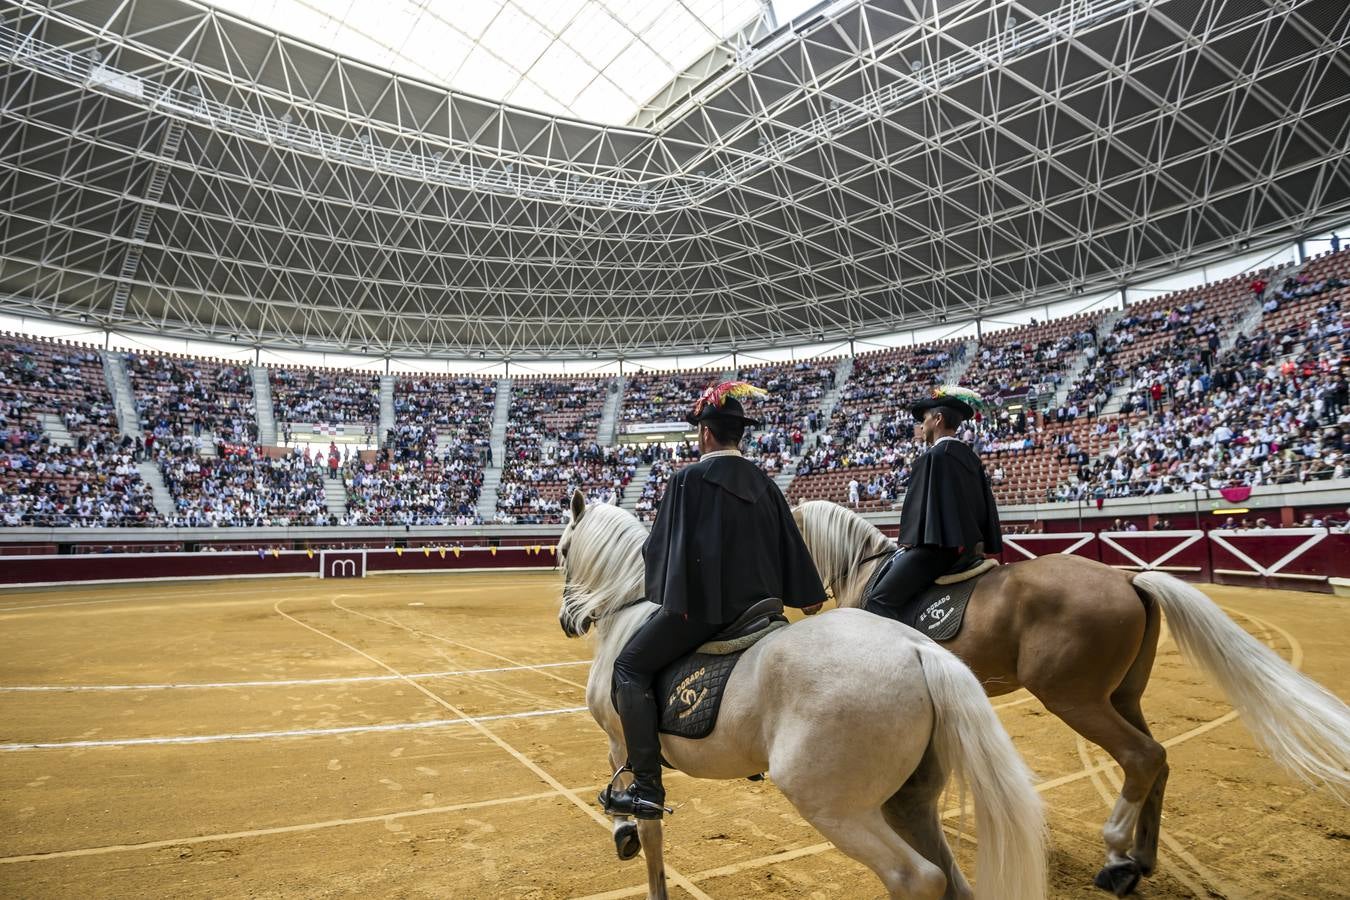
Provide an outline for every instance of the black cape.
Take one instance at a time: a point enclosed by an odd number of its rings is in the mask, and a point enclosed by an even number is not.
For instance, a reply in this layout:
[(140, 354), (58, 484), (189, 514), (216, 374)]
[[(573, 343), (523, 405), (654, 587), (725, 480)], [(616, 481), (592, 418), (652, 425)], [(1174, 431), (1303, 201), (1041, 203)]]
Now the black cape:
[(756, 602), (768, 597), (780, 597), (785, 605), (801, 608), (825, 601), (825, 590), (782, 493), (768, 476), (743, 457), (727, 456), (703, 460), (672, 474), (644, 551), (647, 599), (667, 611), (688, 616), (689, 621), (728, 624)]
[(954, 439), (938, 442), (915, 461), (902, 509), (899, 543), (905, 546), (930, 546), (968, 550), (982, 542), (985, 554), (999, 553), (1002, 549), (1001, 528), (990, 483), (976, 452), (962, 441)]

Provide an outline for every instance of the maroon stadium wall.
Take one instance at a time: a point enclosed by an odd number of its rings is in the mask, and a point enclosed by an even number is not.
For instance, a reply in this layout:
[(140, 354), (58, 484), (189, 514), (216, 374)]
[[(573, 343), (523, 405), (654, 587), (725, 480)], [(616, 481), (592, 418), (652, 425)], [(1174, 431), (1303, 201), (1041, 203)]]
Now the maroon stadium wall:
[[(541, 543), (527, 546), (438, 548), (285, 550), (183, 553), (172, 552), (100, 553), (6, 556), (0, 566), (0, 586), (28, 586), (133, 581), (294, 576), (333, 578), (375, 574), (523, 569), (550, 570), (556, 567), (555, 547)], [(1065, 552), (1124, 569), (1165, 571), (1190, 581), (1323, 592), (1331, 592), (1330, 578), (1350, 578), (1350, 535), (1334, 533), (1324, 528), (1292, 528), (1263, 531), (1197, 531), (1077, 532), (1007, 535), (1001, 559), (1007, 563)]]
[(425, 548), (397, 550), (347, 550), (154, 553), (9, 556), (0, 565), (0, 585), (27, 586), (133, 581), (294, 576), (319, 577), (358, 577), (369, 574), (508, 569), (554, 569), (557, 555), (552, 545), (518, 547)]

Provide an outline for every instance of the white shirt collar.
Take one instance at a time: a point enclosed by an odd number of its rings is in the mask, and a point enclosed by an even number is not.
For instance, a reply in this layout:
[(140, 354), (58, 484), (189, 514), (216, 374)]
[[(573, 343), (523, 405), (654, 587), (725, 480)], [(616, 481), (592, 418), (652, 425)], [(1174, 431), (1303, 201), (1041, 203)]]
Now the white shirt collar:
[(940, 438), (934, 442), (933, 447), (935, 447), (939, 444), (945, 441), (952, 440), (960, 440), (955, 436), (951, 435), (947, 435)]
[(702, 454), (699, 460), (703, 460), (720, 457), (742, 457), (743, 455), (739, 449), (732, 449), (720, 450)]

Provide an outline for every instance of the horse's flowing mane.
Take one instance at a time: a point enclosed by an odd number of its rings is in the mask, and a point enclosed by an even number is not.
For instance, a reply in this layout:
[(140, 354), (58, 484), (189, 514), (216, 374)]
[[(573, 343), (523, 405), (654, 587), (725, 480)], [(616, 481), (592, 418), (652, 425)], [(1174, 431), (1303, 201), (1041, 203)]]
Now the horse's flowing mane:
[(856, 607), (862, 603), (861, 593), (865, 583), (859, 576), (862, 560), (893, 545), (882, 532), (850, 509), (830, 501), (816, 500), (803, 502), (793, 509), (793, 514), (822, 581), (840, 607)]
[(648, 532), (632, 514), (608, 504), (587, 504), (580, 519), (568, 524), (560, 541), (566, 577), (563, 617), (579, 634), (587, 624), (610, 616), (640, 599), (644, 590), (644, 571), (642, 549)]

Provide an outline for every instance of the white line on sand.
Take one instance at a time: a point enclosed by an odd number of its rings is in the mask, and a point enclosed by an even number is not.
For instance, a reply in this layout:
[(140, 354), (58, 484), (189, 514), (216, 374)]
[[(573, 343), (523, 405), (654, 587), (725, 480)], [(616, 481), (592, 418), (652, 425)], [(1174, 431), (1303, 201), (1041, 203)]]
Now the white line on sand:
[[(199, 683), (195, 682), (92, 685), (0, 685), (0, 693), (11, 692), (78, 692), (145, 691), (293, 686), (400, 681), (402, 677), (393, 675), (371, 675), (305, 679), (267, 680)], [(428, 679), (589, 665), (589, 660), (572, 661), (536, 664), (525, 664), (502, 667), (409, 674), (407, 678), (424, 680)]]
[(72, 749), (153, 745), (198, 744), (232, 741), (318, 736), (344, 734), (405, 731), (434, 728), (501, 720), (540, 717), (586, 712), (587, 707), (574, 707), (472, 717), (465, 717), (379, 725), (352, 726), (318, 729), (299, 729), (278, 731), (205, 735), (51, 742), (15, 743), (0, 744), (0, 752), (54, 749)]

